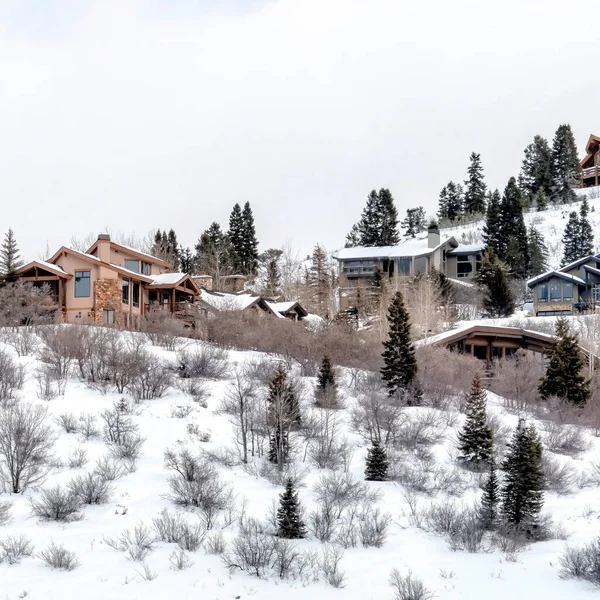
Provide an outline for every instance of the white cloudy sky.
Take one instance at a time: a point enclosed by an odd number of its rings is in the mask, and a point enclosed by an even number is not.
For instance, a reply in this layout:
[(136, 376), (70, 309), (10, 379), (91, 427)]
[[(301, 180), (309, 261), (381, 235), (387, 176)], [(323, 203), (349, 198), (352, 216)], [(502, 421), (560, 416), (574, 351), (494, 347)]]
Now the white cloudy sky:
[(183, 243), (191, 246), (213, 219), (225, 226), (233, 203), (251, 201), (262, 249), (289, 240), (306, 252), (318, 241), (332, 249), (343, 244), (344, 235), (358, 217), (370, 188), (390, 187), (401, 211), (420, 204), (433, 212), (440, 188), (450, 179), (463, 179), (471, 150), (481, 153), (489, 184), (502, 187), (509, 176), (518, 172), (523, 148), (537, 132), (551, 138), (558, 124), (570, 121), (581, 148), (590, 132), (600, 133), (600, 41), (598, 34), (600, 3), (596, 0), (451, 0), (95, 0), (0, 0), (0, 229), (14, 228), (25, 258), (35, 258), (49, 243), (51, 250), (75, 236), (108, 229), (144, 234), (154, 227), (174, 227)]

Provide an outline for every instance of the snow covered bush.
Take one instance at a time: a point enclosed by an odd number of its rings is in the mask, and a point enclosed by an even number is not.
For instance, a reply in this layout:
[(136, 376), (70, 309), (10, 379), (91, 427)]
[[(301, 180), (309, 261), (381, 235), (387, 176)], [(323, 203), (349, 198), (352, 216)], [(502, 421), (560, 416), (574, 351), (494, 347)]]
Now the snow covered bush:
[(11, 565), (18, 564), (22, 558), (30, 557), (34, 551), (34, 547), (31, 541), (23, 534), (16, 534), (14, 535), (10, 535), (0, 541), (0, 562), (4, 561)]
[(600, 538), (589, 543), (580, 547), (573, 547), (567, 546), (559, 559), (560, 568), (559, 573), (560, 577), (565, 579), (572, 578), (581, 579), (590, 582), (600, 588)]
[(406, 575), (402, 575), (397, 569), (393, 569), (389, 578), (389, 584), (393, 591), (396, 600), (433, 600), (435, 596), (423, 583), (420, 579), (414, 577), (410, 571)]
[(180, 377), (185, 379), (199, 377), (218, 380), (224, 377), (230, 368), (227, 361), (228, 355), (227, 350), (213, 346), (205, 344), (191, 348), (187, 348), (179, 352), (177, 357), (178, 361), (178, 373)]
[(119, 479), (127, 474), (127, 470), (122, 462), (109, 455), (105, 455), (97, 460), (96, 465), (93, 472), (103, 479), (107, 481), (113, 481)]
[(83, 448), (78, 447), (73, 450), (69, 455), (67, 460), (69, 468), (74, 469), (78, 468), (82, 468), (88, 462), (87, 453)]
[(105, 543), (112, 548), (124, 552), (127, 558), (133, 561), (138, 562), (143, 561), (153, 550), (157, 539), (151, 529), (146, 526), (140, 521), (132, 531), (128, 529), (124, 530), (117, 538), (103, 538)]
[(192, 524), (181, 516), (178, 512), (174, 514), (164, 508), (159, 517), (153, 518), (153, 526), (159, 540), (166, 543), (177, 543), (182, 550), (193, 552), (197, 551), (201, 546), (207, 533), (206, 525), (200, 523)]
[(79, 418), (78, 431), (83, 435), (84, 439), (88, 440), (94, 438), (99, 437), (100, 431), (98, 428), (96, 415), (90, 414), (82, 414)]
[(590, 449), (591, 445), (587, 438), (584, 430), (579, 427), (571, 425), (562, 425), (558, 423), (550, 423), (546, 428), (545, 434), (543, 436), (543, 441), (548, 450), (560, 454), (564, 454), (570, 456), (576, 456)]
[(11, 518), (10, 514), (10, 510), (12, 507), (12, 503), (5, 501), (0, 501), (0, 526), (5, 525), (10, 522)]
[(39, 344), (39, 339), (33, 328), (26, 326), (20, 326), (22, 327), (7, 328), (2, 331), (2, 341), (11, 346), (17, 353), (19, 357), (29, 356), (35, 353)]
[(184, 550), (180, 549), (174, 551), (169, 557), (169, 561), (171, 565), (171, 569), (177, 571), (181, 571), (189, 568), (194, 565), (194, 561), (186, 554)]
[(239, 535), (228, 544), (223, 560), (230, 570), (239, 569), (252, 574), (260, 578), (265, 577), (272, 564), (278, 539), (265, 531), (262, 525), (254, 519), (249, 519), (242, 527)]
[(163, 359), (153, 354), (146, 353), (140, 356), (140, 361), (139, 370), (132, 379), (128, 387), (132, 395), (136, 401), (149, 400), (160, 398), (168, 391), (172, 384), (171, 372), (168, 365), (164, 364)]
[(547, 453), (543, 453), (540, 466), (543, 477), (543, 483), (544, 489), (560, 494), (567, 494), (572, 493), (576, 483), (577, 477), (577, 472), (574, 466), (568, 462), (562, 461), (552, 456)]
[(91, 472), (84, 475), (77, 476), (69, 482), (68, 489), (71, 495), (76, 498), (80, 504), (94, 505), (105, 504), (109, 501), (113, 492), (113, 487), (110, 482), (96, 472)]
[(0, 350), (0, 404), (7, 404), (15, 398), (15, 393), (23, 387), (25, 373), (23, 367), (14, 360), (10, 353), (4, 350)]
[(54, 418), (56, 423), (59, 427), (63, 428), (67, 434), (77, 433), (79, 428), (79, 423), (77, 418), (74, 413), (63, 413)]
[(71, 521), (80, 518), (81, 503), (78, 497), (73, 494), (69, 489), (63, 489), (58, 485), (51, 488), (41, 490), (39, 497), (30, 499), (30, 506), (32, 515), (48, 520), (63, 521)]
[(80, 564), (74, 552), (68, 550), (62, 545), (56, 545), (53, 541), (45, 550), (39, 552), (38, 556), (46, 565), (53, 569), (68, 571), (71, 571), (78, 567)]

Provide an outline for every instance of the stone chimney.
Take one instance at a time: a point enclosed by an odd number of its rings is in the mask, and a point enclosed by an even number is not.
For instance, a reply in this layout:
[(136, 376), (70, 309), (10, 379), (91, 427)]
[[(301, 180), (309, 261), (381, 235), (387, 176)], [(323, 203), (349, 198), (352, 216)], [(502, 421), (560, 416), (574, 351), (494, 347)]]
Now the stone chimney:
[(437, 223), (431, 223), (428, 227), (428, 248), (433, 248), (437, 247), (440, 243), (440, 234)]
[(110, 263), (110, 234), (99, 234), (98, 237), (97, 243), (98, 250), (97, 255), (100, 260), (106, 263)]

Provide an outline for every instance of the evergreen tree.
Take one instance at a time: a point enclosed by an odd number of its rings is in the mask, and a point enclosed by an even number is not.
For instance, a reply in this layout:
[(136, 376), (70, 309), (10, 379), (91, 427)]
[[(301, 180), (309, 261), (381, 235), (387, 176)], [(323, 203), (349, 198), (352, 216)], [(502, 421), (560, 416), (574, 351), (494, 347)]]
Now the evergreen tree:
[(527, 426), (521, 418), (508, 448), (508, 452), (502, 466), (505, 475), (500, 494), (501, 502), (501, 511), (504, 521), (510, 526), (526, 529), (536, 526), (536, 522), (543, 505), (543, 476), (541, 470), (542, 446), (534, 426)]
[(537, 211), (542, 211), (546, 210), (548, 201), (546, 193), (544, 189), (540, 188), (533, 197), (533, 203), (535, 204)]
[(316, 405), (323, 408), (338, 408), (337, 397), (337, 387), (334, 368), (328, 355), (324, 355), (320, 367), (317, 377), (316, 398)]
[(548, 267), (548, 251), (543, 238), (539, 231), (532, 226), (530, 226), (527, 237), (528, 243), (529, 265), (528, 277), (534, 277), (546, 271)]
[(242, 266), (241, 264), (242, 274), (250, 276), (255, 276), (257, 272), (258, 262), (258, 241), (256, 237), (255, 223), (253, 213), (249, 202), (245, 202), (242, 214)]
[(512, 235), (508, 236), (508, 244), (505, 258), (505, 262), (509, 269), (511, 276), (516, 279), (525, 279), (530, 269), (530, 263), (529, 248), (527, 232), (522, 212), (519, 212)]
[(440, 220), (448, 220), (448, 191), (447, 186), (444, 186), (440, 192), (438, 202), (438, 211), (437, 215)]
[(593, 230), (588, 218), (589, 208), (587, 197), (584, 198), (580, 207), (579, 220), (579, 250), (580, 254), (579, 257), (585, 257), (594, 254), (594, 235)]
[(495, 459), (492, 453), (489, 463), (489, 475), (483, 487), (483, 491), (479, 513), (479, 519), (484, 529), (489, 530), (493, 530), (497, 524), (498, 520), (499, 490), (499, 484), (497, 474)]
[[(540, 191), (548, 193), (552, 188), (552, 153), (548, 141), (540, 135), (536, 135), (532, 143), (527, 146), (525, 150), (521, 173), (519, 179), (519, 186), (525, 195), (532, 197), (536, 196)], [(544, 210), (539, 208), (538, 203), (538, 210)]]
[(469, 394), (466, 399), (466, 419), (462, 430), (458, 435), (459, 460), (467, 465), (478, 467), (488, 463), (492, 457), (493, 445), (492, 433), (487, 424), (486, 405), (486, 393), (482, 387), (479, 373), (475, 372)]
[(361, 234), (359, 228), (359, 224), (355, 223), (352, 227), (350, 231), (346, 236), (345, 247), (356, 247), (361, 245)]
[(482, 265), (476, 276), (476, 281), (484, 293), (483, 302), (483, 306), (488, 316), (493, 318), (500, 317), (507, 317), (513, 314), (515, 307), (515, 301), (509, 286), (505, 270), (498, 259), (493, 250), (487, 250), (484, 254), (482, 260)]
[(271, 298), (276, 298), (279, 294), (279, 290), (281, 282), (281, 274), (279, 266), (279, 261), (283, 253), (282, 250), (271, 248), (262, 253), (259, 257), (259, 262), (264, 279), (264, 294)]
[(288, 478), (284, 492), (280, 495), (280, 499), (276, 517), (277, 525), (277, 535), (282, 538), (289, 539), (300, 539), (305, 537), (307, 531), (304, 523), (301, 517), (301, 506), (292, 479)]
[(483, 240), (487, 247), (492, 249), (497, 256), (503, 251), (501, 235), (501, 227), (500, 223), (501, 219), (500, 209), (501, 197), (497, 189), (489, 195), (488, 200), (486, 218), (486, 222), (483, 229)]
[(464, 206), (464, 212), (468, 214), (483, 213), (485, 210), (486, 186), (484, 181), (483, 170), (480, 155), (472, 151), (470, 158), (470, 164), (468, 168), (468, 179), (465, 183)]
[(426, 216), (423, 207), (416, 207), (407, 209), (405, 218), (402, 223), (402, 226), (404, 230), (404, 235), (408, 237), (414, 238), (416, 234), (426, 229)]
[(225, 275), (230, 274), (233, 270), (231, 263), (231, 259), (232, 253), (229, 238), (223, 233), (219, 224), (214, 221), (208, 229), (204, 231), (199, 241), (195, 246), (195, 262), (199, 271), (209, 274), (213, 277), (213, 286), (216, 290), (220, 289), (220, 278)]
[(329, 318), (329, 304), (330, 292), (334, 286), (332, 285), (335, 274), (330, 266), (328, 257), (323, 247), (317, 244), (314, 248), (311, 260), (311, 265), (308, 274), (308, 284), (311, 297), (311, 303), (316, 313), (325, 318)]
[(461, 185), (451, 181), (446, 185), (447, 195), (447, 215), (446, 217), (449, 221), (454, 222), (462, 216), (463, 204), (463, 190)]
[(389, 463), (385, 449), (381, 447), (380, 442), (374, 439), (371, 446), (368, 450), (365, 469), (365, 479), (369, 481), (386, 481), (388, 478)]
[(373, 247), (378, 246), (388, 246), (398, 244), (400, 239), (398, 231), (398, 216), (393, 197), (389, 190), (382, 188), (379, 192), (372, 190), (367, 199), (367, 203), (364, 209), (360, 220), (352, 229), (346, 239), (346, 244), (352, 246), (356, 245)]
[(445, 274), (434, 267), (431, 267), (430, 274), (431, 279), (438, 289), (444, 304), (446, 305), (453, 304), (455, 299), (454, 296), (454, 289), (451, 281)]
[(154, 239), (154, 243), (151, 252), (152, 255), (169, 263), (174, 271), (179, 271), (180, 267), (180, 249), (175, 231), (171, 228), (169, 232), (158, 229), (155, 234)]
[(12, 228), (9, 228), (6, 234), (0, 250), (0, 274), (7, 275), (12, 275), (23, 263), (20, 259), (20, 254), (16, 240)]
[(180, 249), (180, 266), (181, 272), (186, 273), (192, 275), (194, 272), (194, 256), (189, 247), (185, 247)]
[(233, 267), (238, 274), (243, 274), (244, 251), (243, 232), (243, 223), (242, 210), (240, 204), (236, 203), (233, 207), (229, 217), (229, 229), (227, 233), (231, 246), (231, 251), (232, 255), (230, 261)]
[(583, 257), (580, 251), (580, 223), (576, 212), (572, 211), (569, 215), (569, 219), (565, 228), (562, 240), (563, 244), (563, 257), (561, 263), (561, 268)]
[(568, 321), (564, 318), (559, 318), (556, 323), (556, 339), (552, 348), (547, 354), (547, 367), (545, 375), (542, 379), (539, 388), (542, 398), (546, 399), (551, 396), (568, 401), (575, 405), (582, 406), (590, 399), (590, 393), (589, 382), (583, 377), (584, 361), (578, 343), (577, 335), (570, 331)]
[(268, 421), (271, 428), (269, 456), (269, 462), (282, 466), (287, 459), (289, 448), (289, 432), (291, 427), (301, 423), (301, 414), (298, 399), (293, 385), (289, 382), (287, 373), (283, 365), (279, 365), (269, 386), (268, 400)]
[(180, 247), (178, 242), (176, 233), (174, 229), (170, 229), (167, 235), (167, 250), (168, 254), (171, 258), (170, 261), (173, 267), (174, 271), (178, 271), (180, 267)]
[(576, 197), (573, 187), (578, 185), (581, 169), (574, 137), (570, 125), (564, 124), (558, 127), (553, 141), (552, 152), (552, 198), (555, 202), (564, 203), (568, 203), (574, 201)]
[(388, 338), (384, 343), (383, 361), (384, 365), (381, 369), (381, 375), (390, 396), (405, 391), (413, 386), (417, 370), (417, 365), (414, 347), (411, 341), (409, 315), (404, 303), (402, 292), (396, 292), (388, 311), (388, 318), (389, 329)]

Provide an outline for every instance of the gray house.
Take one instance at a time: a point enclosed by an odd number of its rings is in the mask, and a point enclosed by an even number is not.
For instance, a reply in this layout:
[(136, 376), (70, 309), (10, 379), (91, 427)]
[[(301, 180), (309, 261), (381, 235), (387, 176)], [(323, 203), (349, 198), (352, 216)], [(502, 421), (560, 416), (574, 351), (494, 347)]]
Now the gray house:
[(598, 306), (600, 309), (600, 254), (582, 258), (567, 265), (558, 270), (551, 270), (531, 279), (526, 283), (533, 293), (534, 315), (539, 316), (570, 315), (578, 314), (595, 313)]

